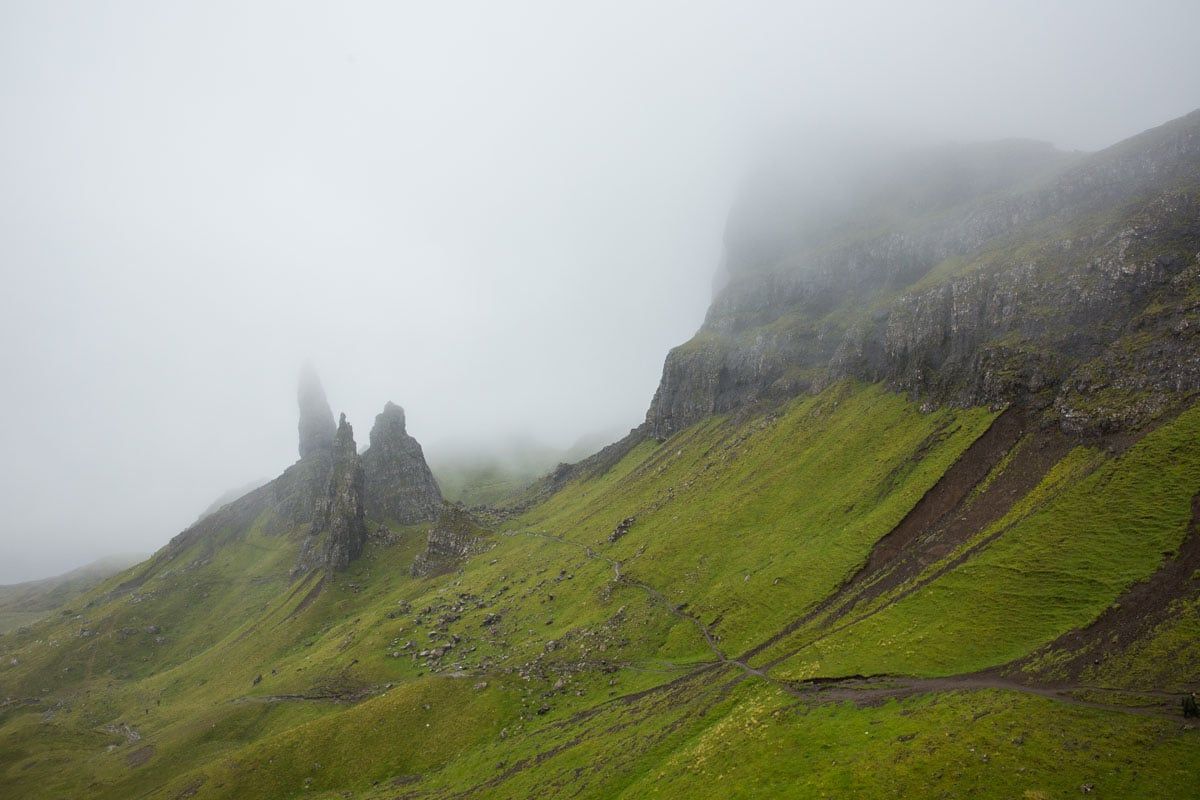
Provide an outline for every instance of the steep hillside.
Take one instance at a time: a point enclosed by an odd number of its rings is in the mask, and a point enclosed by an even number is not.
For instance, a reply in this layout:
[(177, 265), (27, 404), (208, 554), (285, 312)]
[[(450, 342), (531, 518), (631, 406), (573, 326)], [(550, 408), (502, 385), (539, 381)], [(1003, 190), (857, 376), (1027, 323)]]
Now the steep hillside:
[(731, 276), (695, 340), (671, 352), (646, 425), (483, 514), (434, 504), (436, 487), (391, 408), (362, 458), (311, 379), (301, 393), (301, 459), (278, 478), (203, 519), (147, 562), (107, 581), (29, 629), (0, 636), (0, 788), (5, 796), (122, 798), (935, 797), (1200, 797), (1192, 766), (1200, 752), (1200, 727), (1180, 715), (1180, 697), (1200, 688), (1200, 405), (1196, 398), (1195, 292), (1200, 278), (1200, 115), (1192, 115), (1093, 156), (1064, 155), (1023, 143), (924, 155), (913, 167), (896, 166), (830, 214), (729, 238)]

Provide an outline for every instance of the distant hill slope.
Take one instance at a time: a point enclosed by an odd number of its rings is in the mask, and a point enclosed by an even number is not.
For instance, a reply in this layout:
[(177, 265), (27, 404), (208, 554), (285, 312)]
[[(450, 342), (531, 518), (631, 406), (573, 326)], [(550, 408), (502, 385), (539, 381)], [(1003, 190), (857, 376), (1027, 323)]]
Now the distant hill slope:
[(573, 463), (589, 456), (603, 448), (608, 441), (604, 436), (593, 435), (581, 438), (568, 449), (555, 448), (528, 441), (516, 441), (500, 446), (470, 448), (458, 447), (430, 456), (431, 468), (446, 499), (464, 504), (469, 507), (495, 505), (514, 497), (562, 463)]
[(439, 521), (406, 524), (365, 513), (363, 472), (348, 422), (333, 427), (322, 393), (301, 428), (303, 458), (279, 477), (185, 531), (152, 558), (75, 598), (70, 610), (0, 638), (0, 795), (28, 798), (492, 798), (1063, 797), (1195, 798), (1200, 725), (1181, 716), (1181, 697), (1200, 689), (1200, 362), (1200, 115), (1192, 115), (1093, 156), (1062, 156), (1022, 145), (1014, 158), (953, 153), (948, 167), (886, 173), (936, 176), (931, 187), (889, 180), (817, 225), (802, 220), (751, 249), (772, 259), (737, 265), (697, 338), (671, 352), (645, 425), (574, 465), (563, 465), (487, 515), (443, 509)]
[(17, 584), (0, 586), (0, 633), (11, 631), (22, 625), (28, 624), (63, 606), (108, 578), (143, 560), (143, 556), (122, 555), (103, 558), (59, 576)]
[(197, 521), (203, 520), (223, 507), (268, 483), (269, 479), (262, 478), (250, 482), (239, 487), (227, 490), (220, 495), (198, 515)]

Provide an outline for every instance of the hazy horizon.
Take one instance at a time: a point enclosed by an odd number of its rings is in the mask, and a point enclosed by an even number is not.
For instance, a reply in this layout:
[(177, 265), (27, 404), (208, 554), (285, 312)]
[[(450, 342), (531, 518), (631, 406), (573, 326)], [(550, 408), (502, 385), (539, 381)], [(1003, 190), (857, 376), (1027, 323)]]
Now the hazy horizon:
[(836, 8), (779, 3), (562, 6), (550, 3), (437, 5), (277, 3), (8, 3), (1, 9), (0, 168), (4, 414), (12, 423), (0, 495), (0, 584), (51, 576), (112, 553), (153, 552), (227, 489), (279, 473), (296, 459), (295, 378), (303, 360), (313, 359), (335, 413), (345, 411), (361, 447), (386, 400), (400, 404), (428, 456), (524, 440), (565, 449), (581, 438), (640, 424), (669, 348), (690, 338), (708, 307), (727, 213), (741, 179), (763, 151), (851, 131), (929, 142), (1033, 138), (1067, 149), (1097, 150), (1200, 107), (1200, 52), (1191, 42), (1200, 14), (1195, 3), (1060, 3), (862, 4)]

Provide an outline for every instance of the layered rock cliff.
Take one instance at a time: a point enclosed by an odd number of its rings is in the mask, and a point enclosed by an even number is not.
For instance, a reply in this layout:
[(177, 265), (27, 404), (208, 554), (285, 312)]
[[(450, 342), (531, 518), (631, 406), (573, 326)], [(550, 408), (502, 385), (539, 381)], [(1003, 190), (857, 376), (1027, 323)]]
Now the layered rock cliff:
[(963, 148), (953, 150), (953, 168), (935, 170), (935, 190), (892, 177), (929, 173), (937, 152), (922, 154), (920, 171), (900, 166), (882, 170), (889, 179), (856, 184), (855, 196), (815, 224), (801, 217), (790, 225), (753, 226), (753, 201), (732, 215), (724, 264), (728, 277), (694, 339), (670, 352), (645, 424), (648, 433), (662, 438), (709, 415), (794, 396), (845, 378), (880, 381), (932, 403), (1000, 405), (1016, 401), (1046, 408), (1067, 430), (1090, 431), (1140, 425), (1200, 389), (1195, 318), (1200, 289), (1200, 111), (1092, 155), (1010, 157), (1014, 178), (995, 180), (996, 155), (1026, 144), (1003, 143), (984, 147), (976, 160)]
[(367, 514), (373, 519), (407, 525), (436, 519), (442, 505), (442, 495), (423, 454), (421, 446), (406, 430), (405, 414), (402, 408), (389, 401), (376, 419), (370, 434), (370, 446), (363, 456), (363, 462), (366, 473), (365, 498)]

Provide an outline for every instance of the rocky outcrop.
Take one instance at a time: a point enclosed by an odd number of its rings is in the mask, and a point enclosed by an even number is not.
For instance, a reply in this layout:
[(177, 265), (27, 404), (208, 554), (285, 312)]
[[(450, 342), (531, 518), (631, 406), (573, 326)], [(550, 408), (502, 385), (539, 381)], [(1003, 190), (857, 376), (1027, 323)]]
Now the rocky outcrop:
[(229, 540), (245, 537), (252, 529), (270, 535), (295, 535), (301, 538), (300, 551), (292, 571), (294, 576), (314, 570), (332, 571), (344, 568), (361, 554), (368, 534), (365, 519), (366, 481), (362, 459), (357, 451), (352, 428), (343, 415), (335, 427), (319, 379), (309, 366), (301, 374), (298, 393), (301, 418), (299, 428), (300, 460), (270, 482), (212, 510), (176, 537), (154, 558), (168, 560), (198, 541), (210, 552)]
[(305, 364), (300, 373), (297, 392), (299, 409), (298, 440), (301, 459), (265, 487), (271, 513), (265, 524), (268, 533), (279, 533), (305, 525), (314, 525), (318, 522), (323, 504), (327, 495), (329, 477), (334, 465), (335, 439), (338, 431), (320, 380), (311, 364)]
[(406, 430), (405, 413), (400, 406), (388, 402), (376, 419), (370, 434), (370, 446), (363, 456), (363, 463), (366, 475), (365, 492), (366, 513), (373, 519), (408, 525), (436, 519), (442, 507), (441, 492), (426, 462), (421, 446)]
[(320, 380), (312, 366), (307, 364), (302, 368), (298, 389), (299, 421), (298, 427), (299, 437), (299, 455), (303, 459), (328, 451), (333, 447), (336, 429), (332, 412), (328, 403)]
[[(1029, 161), (1048, 170), (1034, 188), (975, 196), (959, 189), (938, 192), (935, 206), (918, 206), (922, 214), (880, 212), (897, 204), (878, 193), (842, 214), (833, 236), (754, 248), (737, 235), (725, 259), (730, 281), (716, 297), (696, 338), (670, 352), (646, 421), (648, 432), (661, 439), (709, 415), (795, 396), (844, 378), (879, 381), (929, 402), (967, 405), (1024, 402), (1055, 408), (1064, 427), (1080, 430), (1139, 424), (1200, 387), (1191, 317), (1200, 237), (1200, 111), (1094, 155), (1072, 158), (1069, 168), (1051, 159)], [(773, 263), (762, 263), (763, 251), (774, 253)]]
[(333, 571), (342, 569), (361, 555), (367, 536), (363, 504), (364, 488), (364, 473), (361, 459), (357, 452), (352, 430), (343, 413), (340, 418), (333, 445), (331, 467), (328, 475), (326, 492), (318, 505), (316, 519), (302, 546), (293, 574), (305, 573), (314, 569)]
[[(1075, 231), (1071, 238), (1056, 238), (1039, 245), (1024, 244), (1024, 257), (957, 277), (925, 291), (910, 292), (889, 305), (879, 319), (846, 338), (834, 363), (833, 375), (886, 381), (896, 388), (940, 402), (970, 405), (1039, 400), (1050, 402), (1070, 384), (1090, 392), (1126, 375), (1132, 365), (1125, 356), (1132, 347), (1147, 344), (1151, 337), (1181, 367), (1197, 356), (1184, 344), (1192, 341), (1171, 331), (1191, 304), (1187, 299), (1196, 284), (1196, 254), (1200, 249), (1200, 194), (1167, 194), (1129, 210), (1119, 220)], [(1156, 370), (1145, 360), (1135, 372), (1168, 380), (1178, 392), (1200, 388), (1195, 376), (1164, 363)], [(1084, 367), (1091, 377), (1082, 382), (1076, 373)], [(1151, 326), (1143, 313), (1148, 311), (1159, 321)]]
[(297, 394), (300, 416), (298, 428), (300, 459), (276, 478), (227, 502), (225, 498), (206, 511), (197, 522), (176, 536), (161, 553), (164, 558), (172, 558), (173, 554), (198, 541), (212, 550), (228, 539), (241, 537), (254, 527), (269, 535), (282, 535), (296, 530), (311, 531), (321, 518), (328, 494), (330, 477), (334, 464), (334, 443), (337, 431), (320, 380), (310, 365), (305, 365), (299, 377)]
[(411, 570), (414, 576), (421, 577), (437, 574), (451, 570), (469, 555), (485, 548), (487, 531), (477, 524), (467, 511), (457, 506), (447, 504), (443, 508), (437, 522), (429, 529), (427, 549), (415, 557)]

